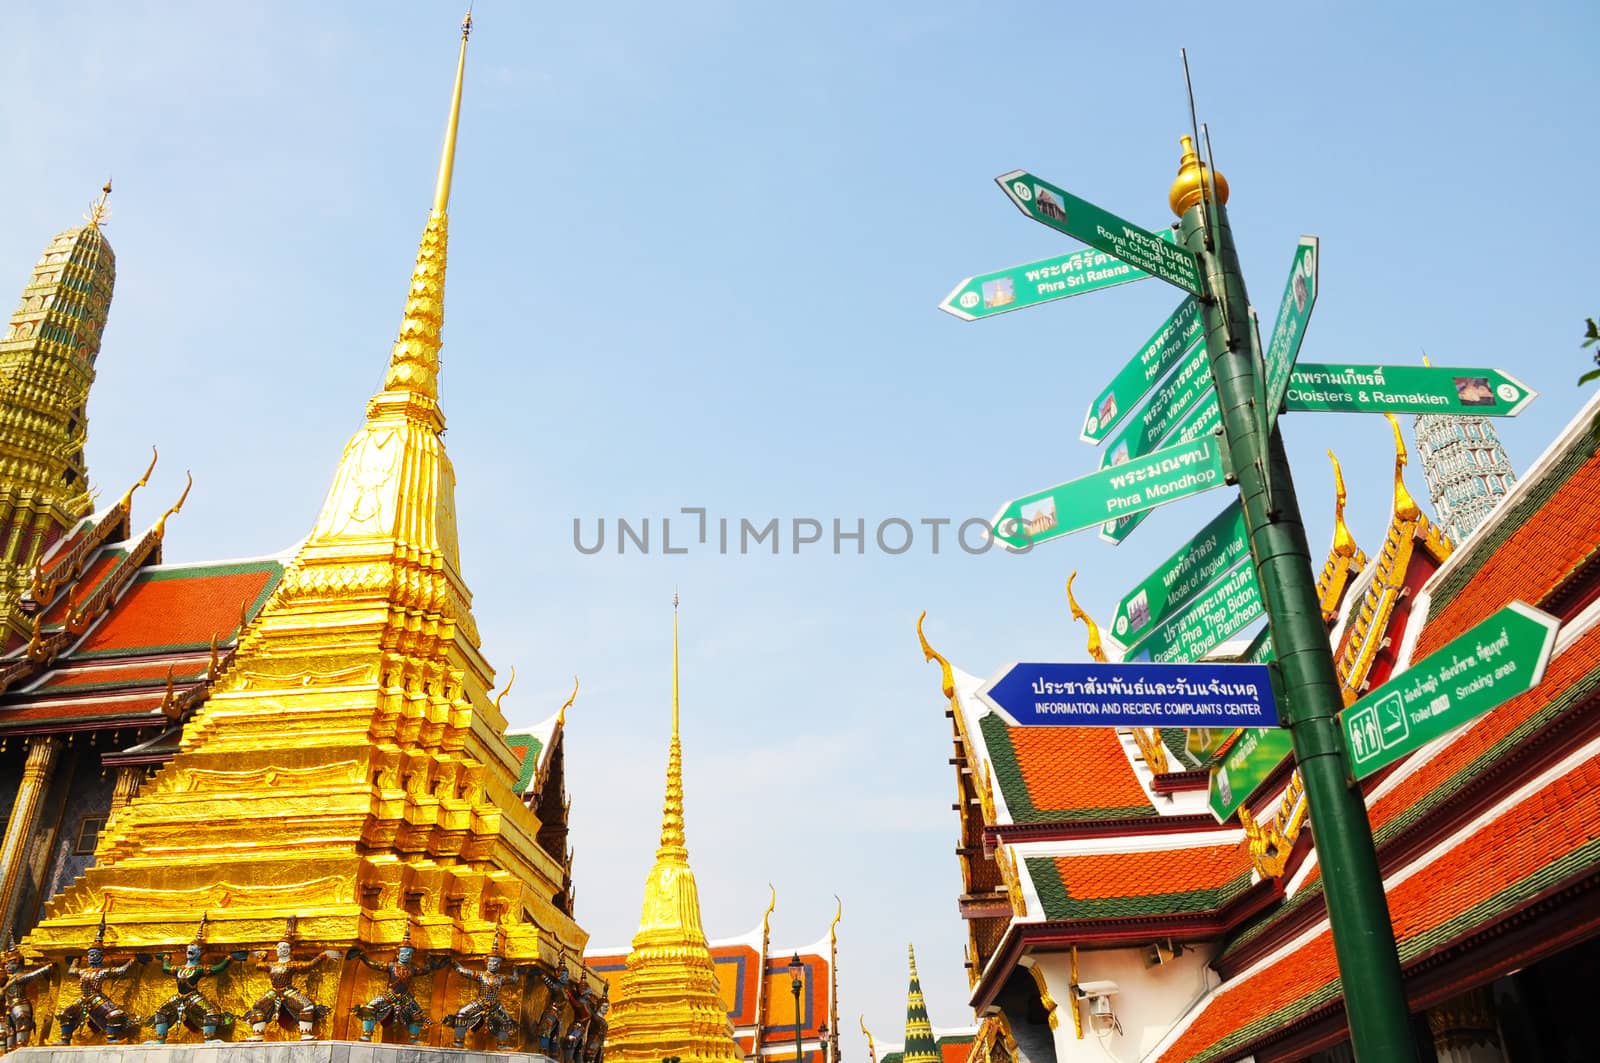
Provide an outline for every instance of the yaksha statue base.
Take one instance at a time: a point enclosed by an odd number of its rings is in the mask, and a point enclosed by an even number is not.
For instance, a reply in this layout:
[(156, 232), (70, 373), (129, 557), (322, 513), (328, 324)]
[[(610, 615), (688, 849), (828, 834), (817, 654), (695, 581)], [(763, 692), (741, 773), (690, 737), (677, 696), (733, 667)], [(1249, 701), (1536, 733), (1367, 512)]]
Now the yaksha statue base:
[(309, 958), (295, 960), (292, 955), (293, 921), (291, 917), (283, 940), (277, 943), (273, 960), (269, 962), (265, 953), (255, 966), (268, 973), (270, 988), (254, 1005), (245, 1016), (254, 1033), (246, 1040), (253, 1042), (264, 1041), (267, 1024), (286, 1014), (298, 1024), (300, 1041), (314, 1040), (313, 1028), (316, 1020), (325, 1015), (328, 1009), (318, 1005), (293, 985), (293, 976), (310, 970), (325, 961), (339, 959), (337, 950), (329, 950)]
[(411, 987), (413, 979), (436, 970), (449, 962), (447, 958), (436, 957), (426, 965), (417, 963), (408, 925), (395, 959), (387, 964), (367, 958), (359, 949), (351, 949), (347, 956), (358, 960), (369, 969), (384, 973), (387, 978), (386, 988), (378, 996), (351, 1009), (361, 1021), (360, 1042), (371, 1042), (378, 1026), (394, 1020), (406, 1025), (409, 1045), (420, 1045), (425, 1026), (432, 1025), (425, 1010), (416, 1000)]
[(63, 1007), (56, 1017), (58, 1028), (58, 1044), (65, 1045), (70, 1043), (75, 1032), (85, 1023), (105, 1036), (108, 1043), (117, 1045), (130, 1028), (136, 1030), (140, 1024), (138, 1019), (108, 997), (103, 990), (106, 982), (120, 979), (127, 975), (136, 962), (148, 962), (149, 957), (130, 958), (116, 967), (105, 967), (103, 948), (106, 926), (103, 914), (97, 934), (85, 957), (85, 966), (80, 967), (76, 958), (69, 966), (67, 976), (78, 980), (79, 999)]

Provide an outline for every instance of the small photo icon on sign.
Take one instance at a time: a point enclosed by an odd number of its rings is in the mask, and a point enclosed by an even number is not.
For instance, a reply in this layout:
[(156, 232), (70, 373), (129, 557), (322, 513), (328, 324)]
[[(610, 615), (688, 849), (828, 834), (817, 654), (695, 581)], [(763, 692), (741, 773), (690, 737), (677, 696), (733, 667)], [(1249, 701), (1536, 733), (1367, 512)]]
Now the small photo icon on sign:
[(1015, 302), (1014, 279), (1008, 277), (984, 282), (982, 286), (983, 304), (986, 308), (994, 308), (1004, 306)]
[(1115, 418), (1118, 408), (1114, 393), (1107, 393), (1100, 405), (1098, 413), (1098, 417), (1101, 424), (1106, 424)]
[(1063, 222), (1067, 221), (1063, 203), (1051, 191), (1039, 186), (1035, 186), (1034, 190), (1036, 206), (1039, 213), (1045, 216)]
[(1048, 498), (1024, 507), (1022, 511), (1023, 532), (1029, 536), (1035, 536), (1053, 529), (1057, 526), (1057, 513), (1054, 499)]
[(1453, 381), (1458, 397), (1463, 405), (1472, 406), (1493, 406), (1497, 400), (1487, 377), (1454, 377)]
[(1130, 445), (1129, 440), (1125, 439), (1110, 453), (1109, 460), (1109, 466), (1116, 466), (1130, 461)]
[(1150, 622), (1150, 610), (1146, 591), (1142, 590), (1130, 600), (1128, 608), (1128, 618), (1130, 630), (1135, 631), (1139, 630)]
[(1298, 314), (1304, 312), (1309, 296), (1309, 290), (1305, 275), (1299, 269), (1294, 272), (1292, 284), (1293, 290), (1293, 296)]

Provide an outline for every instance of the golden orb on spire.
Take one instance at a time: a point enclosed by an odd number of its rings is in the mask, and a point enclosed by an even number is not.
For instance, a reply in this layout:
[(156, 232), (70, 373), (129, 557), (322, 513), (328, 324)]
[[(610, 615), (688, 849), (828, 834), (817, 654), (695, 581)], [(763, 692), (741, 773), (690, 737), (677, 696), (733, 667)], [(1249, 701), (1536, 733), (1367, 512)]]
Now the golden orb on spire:
[[(1204, 194), (1205, 165), (1201, 162), (1192, 138), (1186, 135), (1181, 138), (1183, 152), (1178, 173), (1169, 192), (1169, 204), (1176, 215), (1182, 217), (1189, 208), (1200, 202)], [(1229, 186), (1224, 176), (1217, 171), (1214, 175), (1216, 201), (1225, 205), (1229, 196)]]

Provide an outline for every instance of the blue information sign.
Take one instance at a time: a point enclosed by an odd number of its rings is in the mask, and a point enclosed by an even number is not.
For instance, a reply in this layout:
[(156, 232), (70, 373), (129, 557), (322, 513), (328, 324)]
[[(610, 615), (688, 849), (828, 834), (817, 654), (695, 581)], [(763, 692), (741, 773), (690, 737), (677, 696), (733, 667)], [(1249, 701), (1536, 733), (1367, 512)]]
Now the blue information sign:
[(1020, 725), (1103, 726), (1251, 727), (1275, 726), (1279, 720), (1266, 664), (1207, 663), (1014, 663), (997, 672), (978, 693)]

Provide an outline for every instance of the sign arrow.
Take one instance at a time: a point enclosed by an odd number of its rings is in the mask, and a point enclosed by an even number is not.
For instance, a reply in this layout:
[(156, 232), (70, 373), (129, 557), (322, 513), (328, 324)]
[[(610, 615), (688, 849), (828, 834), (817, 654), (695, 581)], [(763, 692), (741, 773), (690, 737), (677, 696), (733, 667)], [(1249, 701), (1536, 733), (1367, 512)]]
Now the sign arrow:
[(1012, 550), (1026, 551), (1033, 545), (1105, 522), (1108, 517), (1145, 510), (1223, 485), (1225, 480), (1220, 447), (1216, 436), (1210, 436), (1160, 450), (1151, 454), (1009, 502), (999, 512), (992, 523), (995, 538)]
[(1340, 716), (1347, 754), (1355, 779), (1362, 779), (1446, 733), (1477, 718), (1539, 684), (1552, 652), (1560, 622), (1557, 618), (1517, 600), (1346, 708)]
[(1205, 295), (1197, 260), (1193, 253), (1024, 171), (1018, 170), (1000, 176), (995, 180), (1024, 214), (1148, 273), (1161, 278), (1195, 295)]
[(1310, 235), (1301, 237), (1295, 253), (1285, 291), (1273, 329), (1272, 336), (1264, 356), (1264, 390), (1268, 428), (1282, 405), (1291, 370), (1297, 359), (1306, 328), (1318, 294), (1319, 239)]
[(1086, 442), (1097, 445), (1183, 356), (1191, 345), (1199, 341), (1203, 324), (1198, 301), (1190, 295), (1162, 323), (1135, 356), (1088, 407), (1081, 437)]
[(1138, 726), (1220, 727), (1273, 726), (1279, 719), (1266, 665), (1222, 663), (1180, 664), (1118, 663), (1011, 663), (991, 677), (977, 694), (1019, 725), (1079, 726), (1083, 727)]
[(1339, 365), (1305, 364), (1292, 371), (1287, 390), (1287, 408), (1292, 411), (1311, 412), (1397, 413), (1517, 416), (1538, 394), (1506, 372), (1494, 369), (1423, 366)]
[(939, 309), (965, 320), (970, 321), (1149, 278), (1149, 274), (1098, 250), (1081, 250), (968, 278), (960, 282), (939, 305)]

